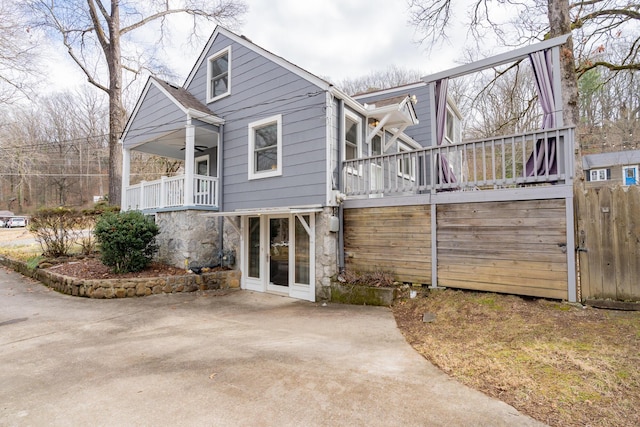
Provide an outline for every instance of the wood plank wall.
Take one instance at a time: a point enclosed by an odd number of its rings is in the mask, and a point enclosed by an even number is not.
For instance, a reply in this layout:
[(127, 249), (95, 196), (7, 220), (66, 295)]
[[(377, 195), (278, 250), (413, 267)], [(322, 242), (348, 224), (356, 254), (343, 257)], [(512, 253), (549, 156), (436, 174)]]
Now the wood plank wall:
[(541, 200), (437, 205), (438, 283), (442, 286), (562, 299), (568, 299), (567, 279), (568, 275), (566, 249), (566, 220), (565, 199), (552, 200)]
[(609, 187), (577, 189), (574, 196), (577, 222), (577, 243), (580, 249), (579, 254), (581, 293), (582, 300), (591, 299), (640, 300), (640, 186), (625, 187), (618, 186), (613, 188)]
[(369, 271), (382, 270), (393, 274), (397, 281), (413, 283), (431, 284), (431, 209), (429, 205), (420, 206), (404, 206), (352, 209), (344, 209), (344, 220), (345, 262), (346, 268), (356, 271)]

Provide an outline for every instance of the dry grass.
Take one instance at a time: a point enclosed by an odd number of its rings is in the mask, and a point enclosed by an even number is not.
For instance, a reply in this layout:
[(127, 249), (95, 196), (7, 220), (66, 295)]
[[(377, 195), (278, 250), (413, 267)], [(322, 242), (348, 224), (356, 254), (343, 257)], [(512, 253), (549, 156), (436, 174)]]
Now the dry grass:
[(0, 228), (0, 255), (5, 255), (15, 259), (26, 260), (43, 252), (40, 245), (33, 240), (33, 235), (25, 228), (14, 228), (10, 229), (4, 228)]
[[(445, 372), (472, 387), (508, 403), (536, 419), (554, 426), (640, 426), (640, 313), (593, 309), (546, 300), (494, 294), (447, 290), (430, 292), (426, 297), (397, 303), (393, 308), (399, 328), (413, 347)], [(422, 323), (424, 312), (435, 314), (437, 319), (431, 323)]]

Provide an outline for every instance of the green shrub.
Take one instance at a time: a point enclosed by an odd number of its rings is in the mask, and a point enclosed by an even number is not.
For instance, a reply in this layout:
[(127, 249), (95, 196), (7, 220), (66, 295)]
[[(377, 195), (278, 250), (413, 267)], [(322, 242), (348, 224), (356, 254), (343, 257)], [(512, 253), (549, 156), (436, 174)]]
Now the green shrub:
[(118, 206), (112, 206), (102, 201), (96, 203), (93, 208), (83, 210), (82, 215), (81, 226), (85, 231), (79, 239), (78, 242), (82, 249), (83, 254), (88, 255), (96, 251), (96, 244), (94, 236), (94, 230), (98, 219), (106, 212), (118, 213), (120, 209)]
[(101, 259), (104, 264), (111, 267), (117, 273), (133, 272), (142, 270), (148, 265), (157, 248), (155, 244), (155, 237), (159, 232), (157, 225), (138, 211), (128, 211), (119, 213), (105, 212), (98, 220), (95, 227), (95, 237), (100, 245)]
[(61, 207), (55, 208), (47, 208), (39, 209), (31, 218), (29, 226), (30, 231), (41, 246), (44, 255), (55, 257), (68, 255), (73, 245), (82, 235), (82, 214), (73, 208)]

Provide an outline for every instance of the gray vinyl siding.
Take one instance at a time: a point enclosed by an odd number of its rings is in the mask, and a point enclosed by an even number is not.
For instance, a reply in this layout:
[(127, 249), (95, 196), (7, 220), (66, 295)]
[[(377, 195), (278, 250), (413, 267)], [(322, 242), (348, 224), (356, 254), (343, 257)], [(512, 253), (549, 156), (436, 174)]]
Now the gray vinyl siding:
[(153, 84), (149, 84), (149, 89), (141, 103), (137, 113), (130, 124), (129, 129), (123, 142), (124, 148), (131, 148), (143, 142), (148, 141), (158, 136), (186, 125), (187, 118), (185, 113), (173, 102)]
[[(224, 211), (247, 209), (324, 204), (326, 197), (326, 131), (325, 92), (315, 85), (248, 48), (219, 34), (206, 54), (206, 58), (231, 45), (230, 94), (207, 105), (217, 116), (225, 119), (222, 161)], [(282, 114), (282, 176), (248, 180), (248, 125), (254, 121)], [(205, 59), (186, 89), (202, 102), (206, 104), (206, 85), (207, 63)]]
[(432, 145), (431, 128), (430, 93), (430, 89), (428, 85), (424, 84), (413, 88), (399, 88), (392, 90), (386, 90), (381, 94), (375, 93), (358, 96), (355, 98), (361, 103), (373, 103), (378, 100), (390, 98), (394, 96), (407, 95), (415, 95), (418, 101), (415, 107), (416, 112), (419, 122), (419, 124), (408, 127), (404, 132), (407, 135), (423, 146), (427, 147)]

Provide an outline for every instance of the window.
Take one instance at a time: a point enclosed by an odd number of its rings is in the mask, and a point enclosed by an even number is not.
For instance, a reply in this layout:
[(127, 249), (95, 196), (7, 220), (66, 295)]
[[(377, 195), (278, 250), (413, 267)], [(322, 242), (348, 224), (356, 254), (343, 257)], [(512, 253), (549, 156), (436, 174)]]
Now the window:
[(611, 179), (611, 173), (610, 169), (592, 169), (589, 173), (589, 181), (605, 181)]
[(382, 154), (382, 135), (378, 134), (371, 139), (371, 156), (377, 156)]
[(360, 121), (356, 117), (349, 115), (345, 115), (345, 145), (344, 156), (345, 160), (350, 160), (358, 158), (360, 156), (361, 134)]
[(230, 74), (231, 48), (229, 47), (208, 58), (207, 75), (207, 103), (212, 102), (230, 93)]
[(623, 184), (626, 186), (639, 184), (638, 166), (623, 166)]
[(205, 156), (196, 157), (195, 160), (195, 175), (209, 176), (209, 155), (203, 155)]
[(398, 157), (398, 175), (406, 179), (414, 181), (416, 173), (415, 161), (415, 157), (411, 156), (408, 154), (402, 154), (413, 150), (407, 145), (403, 143), (398, 143), (398, 153), (400, 154)]
[(460, 119), (452, 110), (448, 104), (447, 106), (445, 126), (446, 133), (445, 134), (445, 138), (448, 143), (453, 144), (458, 143), (462, 141), (461, 128), (461, 124)]
[(282, 117), (279, 115), (250, 123), (248, 133), (249, 134), (248, 165), (249, 170), (248, 179), (256, 179), (282, 175)]

